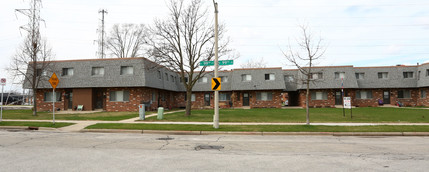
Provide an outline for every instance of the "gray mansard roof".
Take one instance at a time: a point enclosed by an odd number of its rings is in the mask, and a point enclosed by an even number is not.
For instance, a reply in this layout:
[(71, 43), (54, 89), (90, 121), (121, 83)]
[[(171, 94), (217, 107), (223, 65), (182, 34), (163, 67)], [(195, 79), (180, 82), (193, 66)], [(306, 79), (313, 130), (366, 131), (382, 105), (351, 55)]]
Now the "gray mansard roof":
[[(39, 88), (52, 88), (47, 81), (54, 71), (59, 78), (60, 82), (57, 88), (87, 88), (130, 87), (148, 87), (181, 92), (185, 91), (183, 84), (180, 81), (180, 77), (177, 73), (156, 64), (144, 58), (124, 58), (122, 59), (103, 59), (81, 60), (55, 61), (51, 63), (45, 79), (39, 84)], [(310, 83), (310, 89), (337, 89), (341, 88), (341, 79), (335, 77), (335, 72), (344, 72), (345, 76), (342, 87), (355, 89), (384, 88), (406, 88), (429, 87), (429, 63), (413, 66), (364, 67), (342, 66), (317, 67), (313, 67), (311, 73), (322, 73), (322, 79), (317, 79)], [(257, 69), (236, 69), (224, 71), (219, 71), (219, 77), (223, 76), (227, 77), (227, 82), (222, 82), (221, 91), (248, 90), (272, 90), (295, 91), (306, 88), (301, 79), (306, 77), (296, 69), (291, 69), (283, 70), (280, 68), (259, 68)], [(211, 78), (215, 75), (211, 72), (205, 72), (206, 82), (197, 82), (192, 91), (211, 91)], [(92, 67), (104, 67), (104, 75), (100, 76), (92, 76)], [(133, 74), (127, 75), (121, 75), (121, 66), (133, 66)], [(73, 68), (73, 76), (62, 76), (63, 68)], [(378, 72), (388, 72), (388, 79), (378, 79)], [(404, 72), (413, 72), (413, 77), (409, 78), (404, 78)], [(364, 73), (364, 79), (356, 79), (355, 73)], [(251, 75), (251, 81), (242, 81), (243, 75)], [(273, 80), (265, 80), (265, 74), (270, 74), (274, 75)], [(24, 82), (24, 88), (30, 88), (29, 82)], [(293, 80), (285, 79), (286, 76), (292, 76)]]

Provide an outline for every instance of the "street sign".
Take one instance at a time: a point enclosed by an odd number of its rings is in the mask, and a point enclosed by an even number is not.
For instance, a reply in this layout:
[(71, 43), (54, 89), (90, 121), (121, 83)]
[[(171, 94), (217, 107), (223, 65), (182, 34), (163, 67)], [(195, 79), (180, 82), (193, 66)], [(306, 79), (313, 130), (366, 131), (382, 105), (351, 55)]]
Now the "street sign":
[[(220, 60), (219, 63), (219, 65), (233, 65), (233, 60)], [(214, 61), (201, 61), (200, 64), (200, 66), (214, 66)]]
[(53, 88), (56, 89), (57, 85), (59, 84), (59, 80), (56, 74), (54, 72), (49, 80), (50, 83)]
[(201, 61), (200, 64), (200, 66), (214, 66), (214, 61)]
[(0, 81), (1, 81), (1, 85), (4, 86), (6, 85), (6, 78), (1, 78)]
[(219, 63), (219, 65), (233, 65), (233, 60), (220, 60)]
[(343, 101), (344, 103), (344, 108), (352, 109), (350, 108), (352, 108), (351, 103), (351, 97), (344, 97)]
[(212, 78), (212, 90), (221, 90), (221, 78)]

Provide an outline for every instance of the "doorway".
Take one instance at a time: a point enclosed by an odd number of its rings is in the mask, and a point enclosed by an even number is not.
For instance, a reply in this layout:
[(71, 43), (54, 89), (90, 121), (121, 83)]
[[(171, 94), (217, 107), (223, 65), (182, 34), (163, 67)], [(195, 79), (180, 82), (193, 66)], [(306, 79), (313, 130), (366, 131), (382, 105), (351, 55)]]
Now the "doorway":
[(335, 91), (335, 105), (342, 105), (342, 95), (341, 91)]
[(247, 93), (243, 93), (243, 106), (249, 106), (249, 94)]
[(210, 97), (211, 99), (210, 93), (205, 93), (204, 96), (204, 105), (206, 106), (210, 106)]
[(390, 91), (384, 90), (383, 93), (383, 103), (386, 104), (390, 104), (391, 103), (390, 100)]

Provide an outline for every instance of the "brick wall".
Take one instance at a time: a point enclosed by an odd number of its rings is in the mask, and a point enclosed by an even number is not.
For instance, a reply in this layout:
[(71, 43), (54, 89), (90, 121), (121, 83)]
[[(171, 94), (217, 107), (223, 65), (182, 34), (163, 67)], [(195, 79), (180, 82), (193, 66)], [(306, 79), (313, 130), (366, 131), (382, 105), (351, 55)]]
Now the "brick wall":
[[(37, 104), (37, 110), (40, 111), (52, 111), (53, 106), (52, 104), (54, 103), (50, 102), (45, 102), (44, 99), (45, 92), (52, 92), (52, 89), (41, 89), (36, 92), (36, 97), (35, 97)], [(61, 96), (61, 101), (55, 102), (55, 109), (65, 110), (64, 109), (64, 97), (65, 99), (64, 90), (62, 89), (56, 89), (55, 92), (60, 92)]]

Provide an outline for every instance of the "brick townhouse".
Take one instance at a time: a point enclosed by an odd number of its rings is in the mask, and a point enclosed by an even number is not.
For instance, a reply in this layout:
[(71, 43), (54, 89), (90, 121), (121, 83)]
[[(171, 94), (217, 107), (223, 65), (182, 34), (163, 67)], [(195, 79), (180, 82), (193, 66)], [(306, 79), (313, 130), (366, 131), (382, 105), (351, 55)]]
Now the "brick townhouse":
[[(175, 108), (184, 108), (186, 99), (184, 86), (178, 74), (164, 67), (159, 66), (144, 58), (122, 58), (117, 59), (66, 60), (62, 61), (51, 61), (49, 71), (37, 72), (43, 79), (35, 96), (38, 106), (38, 110), (47, 111), (52, 109), (52, 88), (47, 81), (54, 71), (58, 75), (60, 82), (56, 90), (56, 100), (55, 107), (64, 110), (74, 110), (79, 105), (83, 105), (85, 110), (102, 109), (106, 111), (138, 111), (138, 104), (147, 104), (150, 111), (158, 107)], [(426, 94), (429, 90), (429, 64), (411, 66), (369, 67), (338, 66), (320, 67), (313, 68), (311, 88), (311, 100), (309, 105), (313, 107), (333, 107), (342, 103), (341, 87), (343, 88), (346, 96), (352, 97), (353, 106), (379, 106), (379, 99), (385, 104), (395, 105), (398, 101), (407, 106), (429, 106), (429, 99)], [(220, 108), (279, 108), (285, 105), (285, 99), (288, 106), (305, 106), (305, 87), (299, 79), (304, 77), (296, 70), (282, 70), (282, 68), (261, 68), (257, 69), (236, 69), (218, 72), (222, 82), (222, 88), (220, 92)], [(213, 71), (208, 73), (195, 84), (191, 98), (193, 109), (212, 108), (214, 104), (213, 91), (210, 90)], [(29, 83), (24, 83), (24, 88), (29, 89)]]

